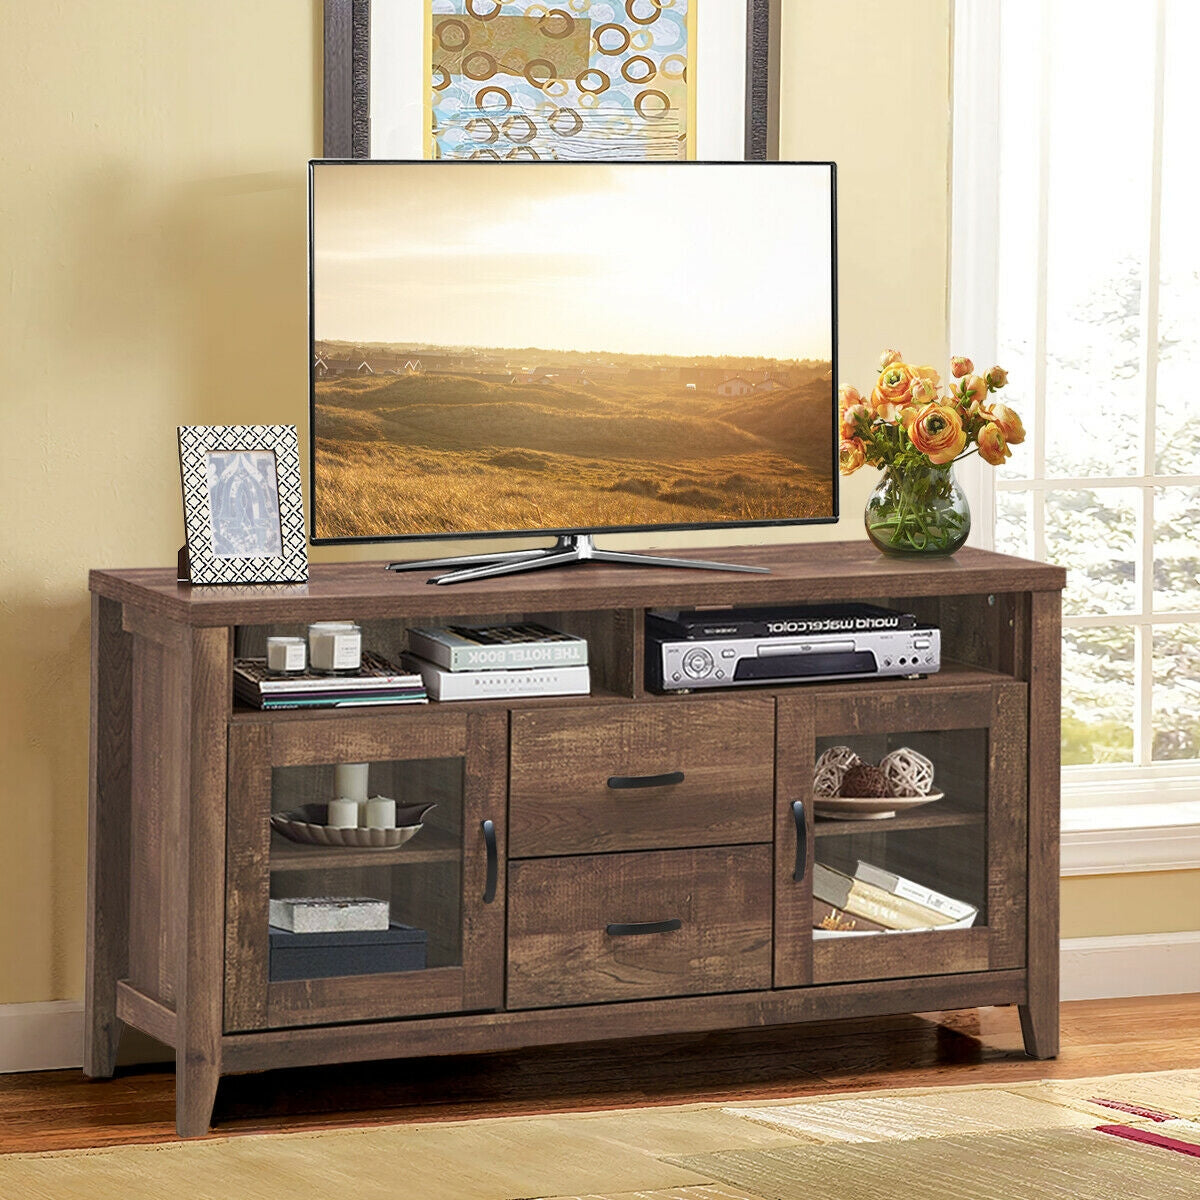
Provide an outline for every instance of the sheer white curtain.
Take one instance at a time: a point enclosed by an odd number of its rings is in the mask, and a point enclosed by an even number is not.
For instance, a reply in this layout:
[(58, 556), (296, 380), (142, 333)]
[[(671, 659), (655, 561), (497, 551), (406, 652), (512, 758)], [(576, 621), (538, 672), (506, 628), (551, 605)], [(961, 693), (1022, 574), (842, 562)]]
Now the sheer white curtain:
[(1004, 364), (1011, 376), (1006, 399), (1026, 417), (1028, 439), (994, 475), (977, 470), (972, 480), (980, 545), (1061, 563), (1069, 570), (1064, 606), (1064, 780), (1069, 795), (1084, 781), (1094, 796), (1162, 798), (1168, 791), (1195, 797), (1200, 761), (1200, 424), (1190, 381), (1200, 367), (1200, 155), (1196, 151), (1200, 109), (1192, 55), (1200, 37), (1200, 2), (1174, 0), (958, 0), (955, 11), (954, 187), (951, 302), (953, 351)]

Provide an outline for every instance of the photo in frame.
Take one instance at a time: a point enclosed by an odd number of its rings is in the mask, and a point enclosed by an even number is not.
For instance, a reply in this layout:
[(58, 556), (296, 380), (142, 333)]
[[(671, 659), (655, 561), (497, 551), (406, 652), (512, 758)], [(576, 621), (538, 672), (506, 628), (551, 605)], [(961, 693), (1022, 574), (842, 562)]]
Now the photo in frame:
[(187, 576), (195, 584), (306, 582), (308, 576), (307, 551), (296, 426), (286, 425), (261, 426), (179, 426), (178, 433), (186, 535)]
[(325, 0), (324, 156), (344, 158), (696, 159), (719, 161), (778, 158), (778, 75), (780, 0), (565, 0), (559, 5), (517, 0)]

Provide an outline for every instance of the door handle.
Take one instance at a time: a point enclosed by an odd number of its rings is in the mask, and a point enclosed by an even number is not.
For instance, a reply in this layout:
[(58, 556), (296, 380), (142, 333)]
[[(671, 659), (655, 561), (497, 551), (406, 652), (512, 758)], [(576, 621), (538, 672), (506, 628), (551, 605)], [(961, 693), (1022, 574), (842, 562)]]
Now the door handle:
[(485, 890), (482, 899), (484, 903), (491, 903), (495, 900), (498, 874), (498, 860), (496, 834), (494, 822), (490, 819), (485, 819), (481, 824), (487, 854)]
[(612, 776), (608, 778), (607, 785), (610, 789), (619, 790), (648, 788), (675, 785), (683, 782), (685, 777), (683, 771), (675, 771), (656, 775), (630, 776)]
[(611, 923), (606, 926), (606, 934), (615, 937), (620, 936), (643, 935), (669, 932), (681, 929), (682, 921), (677, 918), (653, 922), (627, 923)]
[(796, 852), (793, 876), (794, 881), (801, 882), (805, 878), (807, 854), (807, 835), (805, 809), (803, 801), (797, 800), (792, 803), (791, 807), (796, 829)]

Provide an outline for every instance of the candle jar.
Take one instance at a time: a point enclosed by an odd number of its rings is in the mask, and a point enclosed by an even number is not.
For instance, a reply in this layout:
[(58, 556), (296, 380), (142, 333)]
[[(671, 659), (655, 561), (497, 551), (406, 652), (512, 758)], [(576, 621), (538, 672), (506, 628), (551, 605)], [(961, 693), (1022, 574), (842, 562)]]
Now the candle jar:
[(310, 665), (315, 672), (333, 674), (357, 671), (361, 664), (361, 628), (352, 622), (319, 622), (308, 626), (308, 644)]
[(307, 660), (306, 645), (304, 638), (289, 636), (273, 636), (267, 638), (267, 668), (273, 673), (286, 674), (304, 672)]

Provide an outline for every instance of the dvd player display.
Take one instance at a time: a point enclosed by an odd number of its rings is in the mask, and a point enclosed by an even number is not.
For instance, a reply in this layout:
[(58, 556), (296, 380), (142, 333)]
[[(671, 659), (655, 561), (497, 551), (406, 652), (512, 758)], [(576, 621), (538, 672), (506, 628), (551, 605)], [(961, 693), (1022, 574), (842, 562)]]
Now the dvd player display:
[(719, 688), (811, 681), (932, 674), (940, 668), (940, 632), (935, 626), (918, 624), (913, 616), (864, 604), (800, 608), (711, 610), (696, 612), (650, 612), (646, 619), (646, 683), (655, 691)]

